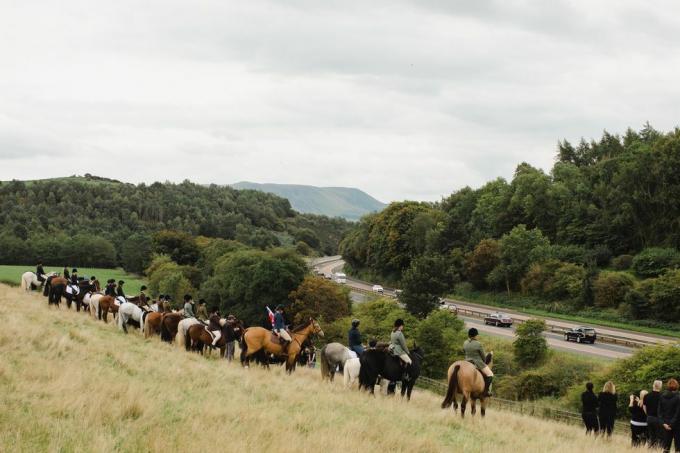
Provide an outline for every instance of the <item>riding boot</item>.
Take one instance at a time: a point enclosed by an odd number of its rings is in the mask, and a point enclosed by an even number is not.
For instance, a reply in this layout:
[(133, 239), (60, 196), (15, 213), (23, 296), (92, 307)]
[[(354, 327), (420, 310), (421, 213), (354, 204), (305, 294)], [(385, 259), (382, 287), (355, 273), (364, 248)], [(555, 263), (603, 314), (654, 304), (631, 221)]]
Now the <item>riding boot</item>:
[(484, 376), (485, 387), (484, 390), (484, 396), (487, 397), (491, 397), (492, 395), (490, 389), (493, 380), (493, 376)]
[(283, 354), (287, 355), (288, 353), (288, 348), (291, 342), (289, 341), (283, 340), (282, 349)]

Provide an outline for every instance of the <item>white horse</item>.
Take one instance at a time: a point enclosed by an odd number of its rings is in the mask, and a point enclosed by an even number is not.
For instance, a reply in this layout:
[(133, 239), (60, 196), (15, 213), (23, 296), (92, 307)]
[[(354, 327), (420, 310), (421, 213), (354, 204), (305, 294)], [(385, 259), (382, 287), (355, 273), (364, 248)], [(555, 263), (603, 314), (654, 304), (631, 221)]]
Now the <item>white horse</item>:
[(100, 293), (93, 293), (92, 295), (88, 294), (84, 296), (83, 302), (89, 306), (90, 313), (93, 318), (97, 319), (98, 317), (99, 305), (99, 301), (104, 295)]
[[(29, 271), (22, 274), (21, 281), (21, 288), (27, 292), (31, 291), (32, 286), (30, 285), (34, 285), (37, 287), (41, 287), (44, 282), (39, 281), (37, 275), (33, 272)], [(47, 277), (57, 275), (53, 272), (43, 276), (46, 281)]]
[(186, 318), (181, 320), (178, 324), (177, 333), (175, 339), (177, 346), (181, 348), (185, 348), (185, 341), (188, 330), (192, 325), (201, 324), (197, 319), (192, 317), (193, 318)]
[(344, 384), (346, 388), (352, 388), (359, 375), (361, 366), (359, 358), (352, 358), (345, 361), (343, 373), (343, 378)]
[(126, 333), (127, 333), (127, 324), (129, 320), (133, 320), (139, 323), (140, 331), (143, 331), (144, 322), (147, 312), (146, 312), (133, 303), (124, 303), (119, 307), (118, 318), (118, 327)]

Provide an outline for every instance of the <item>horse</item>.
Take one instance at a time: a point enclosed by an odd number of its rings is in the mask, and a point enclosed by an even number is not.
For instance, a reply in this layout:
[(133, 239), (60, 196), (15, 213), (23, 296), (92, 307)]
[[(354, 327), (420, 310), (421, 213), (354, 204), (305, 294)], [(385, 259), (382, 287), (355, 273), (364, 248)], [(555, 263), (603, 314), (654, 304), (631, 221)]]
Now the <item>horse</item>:
[(112, 296), (106, 296), (106, 295), (98, 299), (98, 303), (97, 312), (98, 319), (103, 319), (106, 324), (108, 321), (108, 313), (111, 312), (115, 320), (118, 313), (121, 305), (116, 303), (116, 299)]
[[(37, 275), (33, 272), (29, 271), (22, 274), (22, 275), (20, 284), (21, 288), (27, 292), (30, 292), (34, 287), (39, 288), (46, 282), (44, 281), (40, 281)], [(45, 278), (57, 275), (53, 272), (45, 275)]]
[(332, 382), (334, 379), (335, 372), (338, 365), (342, 370), (346, 361), (352, 357), (349, 348), (337, 342), (333, 342), (322, 347), (319, 358), (320, 362), (320, 367), (322, 380), (328, 379)]
[(80, 312), (81, 306), (85, 304), (84, 301), (86, 294), (93, 292), (96, 288), (88, 280), (79, 281), (78, 286), (72, 285), (67, 285), (65, 297), (67, 301), (67, 306), (70, 310), (73, 301), (75, 301), (77, 312)]
[(356, 380), (359, 376), (361, 367), (360, 358), (349, 358), (345, 363), (343, 369), (343, 381), (346, 388), (351, 388)]
[(324, 333), (317, 321), (310, 317), (307, 322), (293, 330), (290, 335), (292, 339), (285, 352), (283, 346), (270, 330), (260, 327), (252, 327), (245, 330), (241, 340), (241, 364), (248, 367), (249, 358), (263, 350), (276, 356), (286, 356), (286, 372), (291, 373), (295, 368), (297, 356), (302, 348), (302, 345), (309, 336), (313, 334), (317, 334), (323, 337)]
[[(207, 326), (200, 324), (194, 324), (189, 327), (185, 340), (185, 346), (187, 350), (192, 350), (199, 352), (203, 355), (206, 345), (212, 349), (213, 336), (207, 331)], [(228, 342), (240, 339), (243, 330), (243, 326), (241, 322), (237, 320), (230, 324), (224, 319), (220, 319), (221, 331), (221, 336), (215, 346), (220, 349), (220, 357), (224, 357), (226, 348)]]
[(147, 338), (160, 333), (161, 329), (161, 324), (163, 317), (163, 313), (157, 312), (149, 312), (145, 320), (144, 327), (144, 337)]
[(423, 356), (422, 349), (414, 345), (409, 355), (412, 360), (408, 379), (403, 379), (403, 367), (399, 358), (394, 356), (385, 348), (368, 349), (362, 355), (360, 359), (359, 388), (366, 388), (372, 395), (374, 392), (374, 387), (379, 376), (391, 382), (386, 390), (389, 395), (394, 393), (397, 381), (401, 381), (401, 397), (406, 396), (408, 401), (410, 399), (413, 387), (420, 373)]
[(118, 327), (126, 333), (127, 333), (127, 325), (131, 320), (138, 324), (141, 331), (144, 327), (144, 321), (149, 312), (146, 312), (136, 305), (132, 303), (126, 303), (119, 306), (118, 317)]
[[(478, 398), (481, 402), (481, 417), (485, 416), (486, 405), (488, 397), (484, 396), (485, 381), (482, 374), (473, 363), (463, 360), (454, 362), (449, 368), (447, 373), (448, 381), (448, 389), (444, 400), (441, 405), (443, 410), (453, 405), (453, 410), (456, 411), (458, 407), (456, 396), (458, 394), (462, 396), (461, 407), (461, 417), (464, 418), (467, 402), (471, 401), (471, 413), (473, 416), (476, 412), (476, 401)], [(491, 352), (485, 356), (485, 363), (492, 368), (493, 358), (493, 353)]]
[(52, 276), (47, 278), (43, 292), (48, 298), (48, 306), (53, 304), (59, 306), (62, 298), (66, 292), (66, 288), (69, 282), (64, 277), (56, 276)]
[(178, 347), (186, 347), (186, 335), (189, 328), (193, 325), (202, 323), (192, 316), (191, 318), (185, 318), (180, 320), (177, 326), (177, 332), (175, 337), (175, 341)]
[(174, 340), (177, 334), (179, 322), (183, 319), (183, 315), (180, 313), (174, 313), (171, 312), (167, 313), (162, 313), (162, 317), (160, 323), (160, 332), (161, 340), (170, 343)]

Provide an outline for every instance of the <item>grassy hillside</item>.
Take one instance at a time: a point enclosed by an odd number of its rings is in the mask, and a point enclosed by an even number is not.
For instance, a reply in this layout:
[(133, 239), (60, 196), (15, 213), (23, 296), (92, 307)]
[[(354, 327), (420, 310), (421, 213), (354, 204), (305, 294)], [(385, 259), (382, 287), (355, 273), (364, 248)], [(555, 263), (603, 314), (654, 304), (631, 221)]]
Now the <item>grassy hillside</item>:
[(382, 210), (386, 205), (359, 189), (339, 187), (320, 187), (301, 185), (275, 184), (262, 184), (247, 182), (241, 182), (231, 185), (235, 188), (257, 190), (274, 194), (289, 200), (293, 208), (299, 212), (317, 214), (333, 217), (341, 217), (351, 220), (357, 220), (366, 214)]
[[(125, 280), (124, 288), (127, 295), (133, 295), (138, 294), (140, 287), (146, 282), (138, 276), (126, 272), (119, 268), (114, 269), (92, 268), (78, 268), (79, 275), (88, 277), (95, 275), (103, 286), (110, 277), (116, 279), (116, 281)], [(20, 279), (24, 272), (29, 271), (35, 272), (35, 268), (30, 266), (20, 265), (0, 265), (0, 282), (6, 283), (12, 285), (20, 285)], [(45, 266), (45, 272), (57, 272), (61, 274), (63, 268), (58, 268)]]
[(72, 311), (48, 309), (42, 298), (0, 284), (0, 317), (3, 321), (0, 342), (0, 451), (22, 452), (51, 451), (124, 451), (224, 451), (235, 452), (264, 451), (291, 452), (313, 451), (336, 452), (369, 451), (414, 452), (466, 451), (470, 452), (516, 450), (536, 452), (570, 452), (577, 451), (630, 452), (627, 436), (616, 436), (610, 441), (584, 437), (580, 428), (492, 410), (485, 420), (469, 418), (462, 420), (438, 408), (440, 398), (418, 389), (409, 404), (398, 399), (376, 398), (321, 382), (317, 370), (303, 369), (288, 377), (277, 368), (267, 371), (257, 368), (243, 369), (238, 365), (182, 352), (155, 339), (145, 340), (133, 331), (126, 336), (109, 326)]

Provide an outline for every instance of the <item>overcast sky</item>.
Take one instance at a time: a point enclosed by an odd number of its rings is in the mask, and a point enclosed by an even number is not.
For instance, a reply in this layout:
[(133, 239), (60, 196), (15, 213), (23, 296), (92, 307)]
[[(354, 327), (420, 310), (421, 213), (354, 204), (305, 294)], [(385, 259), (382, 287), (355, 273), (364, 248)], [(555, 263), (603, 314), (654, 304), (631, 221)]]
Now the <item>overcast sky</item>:
[(43, 2), (0, 0), (0, 179), (29, 179), (89, 173), (135, 182), (192, 180), (199, 183), (268, 182), (358, 187), (384, 201), (403, 199), (436, 200), (466, 185), (477, 187), (498, 176), (509, 178), (522, 160), (548, 170), (553, 164), (557, 140), (599, 137), (605, 128), (614, 134), (647, 122), (664, 131), (677, 126), (680, 110), (680, 1), (402, 1), (214, 1), (140, 0)]

